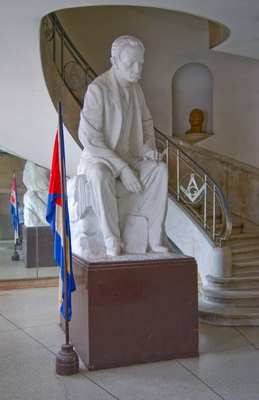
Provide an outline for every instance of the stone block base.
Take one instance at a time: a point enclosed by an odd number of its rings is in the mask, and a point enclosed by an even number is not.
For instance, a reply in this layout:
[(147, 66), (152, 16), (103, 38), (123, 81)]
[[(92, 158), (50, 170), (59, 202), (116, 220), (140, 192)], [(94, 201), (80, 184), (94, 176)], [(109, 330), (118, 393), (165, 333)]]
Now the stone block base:
[[(198, 308), (197, 269), (195, 259), (172, 254), (172, 258), (162, 259), (133, 261), (89, 262), (73, 255), (73, 266), (77, 289), (73, 294), (72, 301), (73, 315), (69, 325), (71, 342), (89, 370), (93, 370), (188, 357), (198, 356)], [(64, 325), (64, 319), (61, 317), (61, 324)]]
[(54, 258), (54, 235), (49, 226), (29, 227), (23, 226), (23, 258), (25, 266), (29, 268), (33, 267), (37, 267), (56, 266), (57, 264)]

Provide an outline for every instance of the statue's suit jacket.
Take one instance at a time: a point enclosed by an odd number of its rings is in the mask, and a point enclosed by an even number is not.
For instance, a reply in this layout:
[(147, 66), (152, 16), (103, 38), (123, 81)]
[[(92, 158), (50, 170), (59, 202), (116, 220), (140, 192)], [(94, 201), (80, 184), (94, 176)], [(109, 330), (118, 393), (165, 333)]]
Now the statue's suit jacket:
[[(79, 128), (79, 138), (84, 147), (80, 163), (80, 173), (85, 172), (90, 164), (98, 161), (108, 165), (115, 177), (119, 175), (120, 171), (127, 164), (114, 152), (123, 128), (123, 117), (121, 99), (118, 85), (113, 68), (98, 77), (88, 87), (84, 101), (84, 106), (81, 112)], [(155, 150), (155, 139), (154, 134), (153, 121), (149, 111), (146, 105), (142, 90), (138, 83), (132, 83), (132, 90), (133, 116), (130, 143), (130, 149), (134, 157), (142, 158), (147, 149)]]

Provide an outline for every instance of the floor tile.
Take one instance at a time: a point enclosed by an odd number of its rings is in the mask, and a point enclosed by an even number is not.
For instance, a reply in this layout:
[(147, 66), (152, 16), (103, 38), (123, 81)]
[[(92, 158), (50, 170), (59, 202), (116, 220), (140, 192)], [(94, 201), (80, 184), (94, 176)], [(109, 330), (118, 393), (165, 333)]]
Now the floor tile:
[(199, 354), (210, 352), (219, 352), (237, 349), (251, 347), (251, 343), (234, 327), (224, 327), (202, 324), (200, 324), (199, 329)]
[(215, 393), (215, 392), (208, 388), (202, 388), (204, 389), (196, 390), (194, 389), (190, 392), (186, 392), (182, 394), (173, 394), (168, 397), (163, 398), (162, 400), (222, 400), (222, 397)]
[(86, 376), (90, 377), (94, 382), (103, 387), (108, 391), (112, 393), (121, 400), (157, 400), (168, 399), (174, 395), (186, 395), (194, 390), (198, 391), (207, 390), (206, 386), (201, 382), (192, 374), (184, 368), (176, 361), (162, 362), (139, 365), (128, 367), (111, 369), (86, 373)]
[(19, 256), (19, 261), (13, 261), (12, 257), (14, 250), (14, 243), (12, 239), (8, 241), (0, 241), (0, 280), (9, 280), (34, 278), (51, 277), (58, 277), (59, 273), (59, 266), (54, 266), (34, 268), (27, 268), (24, 263), (23, 258), (23, 252), (22, 247), (18, 246), (17, 245), (16, 250)]
[(23, 353), (26, 358), (26, 354), (30, 355), (30, 352), (41, 348), (43, 347), (39, 343), (22, 331), (17, 329), (15, 330), (0, 332), (0, 357)]
[(61, 345), (65, 343), (65, 334), (64, 332), (58, 324), (50, 324), (52, 325), (47, 325), (28, 328), (24, 328), (25, 332), (36, 340), (45, 347), (54, 352), (54, 353), (58, 353), (61, 349)]
[(59, 266), (52, 266), (54, 267), (49, 266), (47, 267), (39, 267), (38, 270), (38, 276), (39, 278), (48, 277), (58, 277), (59, 275)]
[(55, 370), (55, 356), (46, 349), (31, 352), (30, 356), (26, 358), (23, 354), (14, 355), (5, 357), (4, 368), (1, 369), (1, 384), (0, 388), (1, 394), (1, 400), (26, 400), (30, 399), (35, 400), (114, 400), (114, 397), (101, 388), (97, 386), (84, 376), (80, 374), (67, 377), (56, 375)]
[(235, 385), (236, 383), (243, 384), (247, 384), (257, 382), (259, 377), (259, 353), (255, 348), (250, 348), (217, 353), (212, 353), (202, 354), (199, 358), (193, 359), (184, 359), (180, 360), (180, 363), (211, 388), (215, 390), (219, 387), (229, 385)]
[(17, 329), (19, 328), (13, 324), (5, 318), (4, 317), (0, 315), (0, 333), (3, 332), (12, 330)]
[(246, 326), (248, 327), (237, 327), (237, 330), (252, 344), (258, 349), (259, 349), (259, 327), (250, 327)]
[[(58, 288), (54, 287), (55, 288), (22, 289), (1, 291), (0, 295), (1, 299), (1, 312), (8, 320), (22, 328), (37, 326), (42, 326), (46, 324), (56, 323), (59, 321), (58, 300)], [(1, 294), (5, 294), (3, 301)]]
[(237, 381), (235, 385), (228, 385), (221, 387), (220, 386), (217, 390), (224, 400), (255, 400), (259, 399), (259, 382), (256, 382), (248, 384), (239, 384)]

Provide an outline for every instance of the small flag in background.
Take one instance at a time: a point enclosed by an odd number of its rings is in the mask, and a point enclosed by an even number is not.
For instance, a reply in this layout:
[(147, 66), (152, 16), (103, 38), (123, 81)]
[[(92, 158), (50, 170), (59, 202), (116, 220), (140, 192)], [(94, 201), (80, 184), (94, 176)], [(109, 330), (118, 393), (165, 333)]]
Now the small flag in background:
[(12, 222), (14, 230), (14, 239), (15, 243), (16, 243), (20, 235), (19, 228), (19, 223), (18, 204), (18, 198), (17, 191), (16, 176), (15, 171), (14, 171), (12, 180), (12, 184), (10, 200), (10, 209), (12, 216)]
[[(60, 310), (66, 320), (65, 303), (64, 301), (65, 297), (64, 276), (66, 267), (67, 279), (67, 293), (68, 313), (67, 318), (70, 322), (72, 315), (71, 293), (76, 289), (73, 275), (72, 264), (71, 238), (68, 208), (66, 195), (64, 196), (65, 218), (65, 222), (63, 219), (61, 183), (63, 178), (61, 175), (59, 157), (59, 136), (57, 131), (54, 146), (50, 179), (48, 199), (47, 205), (46, 218), (50, 225), (51, 229), (54, 233), (54, 258), (60, 266), (60, 287), (61, 291), (60, 306)], [(65, 158), (64, 145), (63, 132), (62, 130), (61, 135), (60, 157), (63, 164), (63, 170), (64, 176), (66, 176), (65, 167)], [(64, 246), (65, 244), (66, 253), (64, 253)], [(63, 222), (65, 225), (65, 229), (63, 229)], [(63, 237), (63, 233), (65, 230), (65, 237)]]

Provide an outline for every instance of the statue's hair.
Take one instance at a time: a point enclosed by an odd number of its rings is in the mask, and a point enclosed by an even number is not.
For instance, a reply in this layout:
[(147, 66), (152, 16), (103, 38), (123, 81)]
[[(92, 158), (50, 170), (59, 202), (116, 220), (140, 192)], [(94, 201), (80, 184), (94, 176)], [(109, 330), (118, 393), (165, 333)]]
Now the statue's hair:
[(145, 49), (143, 43), (138, 39), (132, 36), (129, 36), (126, 35), (118, 37), (112, 44), (111, 51), (111, 57), (113, 58), (117, 58), (126, 46), (140, 47), (143, 51), (144, 53), (145, 51)]
[(200, 109), (196, 108), (192, 110), (191, 109), (190, 116), (191, 118), (191, 115), (195, 113), (199, 113), (203, 120), (204, 118), (204, 112)]
[(197, 108), (193, 109), (192, 109), (190, 113), (190, 114), (193, 113), (199, 113), (203, 115), (204, 114), (202, 110)]

